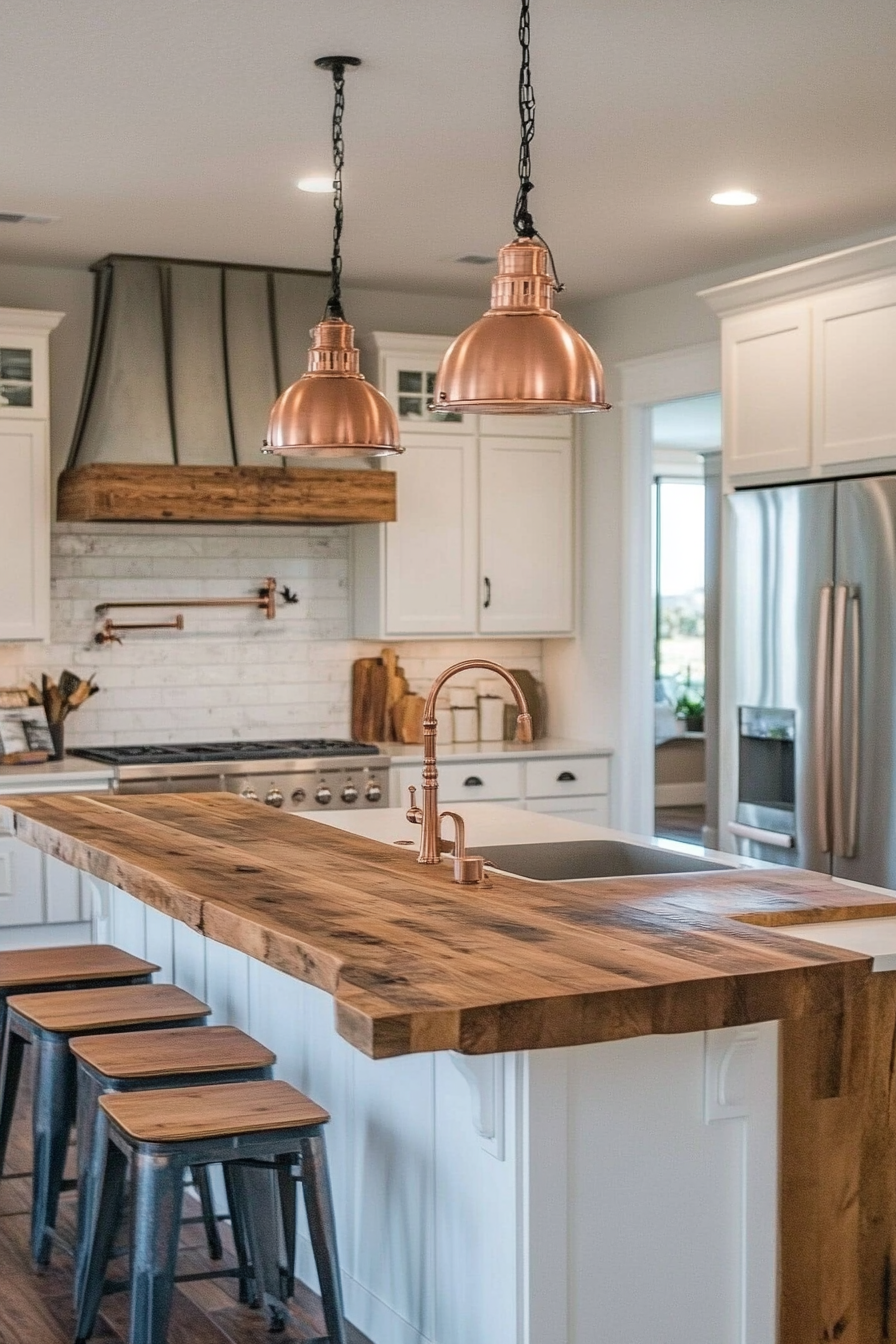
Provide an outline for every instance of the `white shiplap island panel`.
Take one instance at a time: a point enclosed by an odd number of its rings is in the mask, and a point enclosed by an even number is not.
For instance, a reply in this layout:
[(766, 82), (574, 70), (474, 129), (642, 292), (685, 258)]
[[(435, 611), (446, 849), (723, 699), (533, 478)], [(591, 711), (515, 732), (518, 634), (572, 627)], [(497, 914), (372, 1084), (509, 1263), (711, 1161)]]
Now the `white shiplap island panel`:
[[(775, 1023), (506, 1055), (460, 1056), (445, 1052), (369, 1060), (336, 1033), (330, 995), (206, 937), (107, 884), (85, 874), (94, 901), (95, 937), (159, 961), (163, 975), (211, 1003), (215, 1021), (238, 1024), (278, 1053), (277, 1071), (333, 1113), (328, 1136), (349, 1319), (379, 1344), (775, 1344), (776, 1330), (778, 1031)], [(469, 810), (472, 844), (587, 838), (597, 833), (574, 822), (481, 804)], [(413, 834), (396, 811), (353, 817), (346, 813), (326, 817), (328, 824), (398, 836)], [(297, 1273), (317, 1286), (306, 1229), (303, 1223)]]

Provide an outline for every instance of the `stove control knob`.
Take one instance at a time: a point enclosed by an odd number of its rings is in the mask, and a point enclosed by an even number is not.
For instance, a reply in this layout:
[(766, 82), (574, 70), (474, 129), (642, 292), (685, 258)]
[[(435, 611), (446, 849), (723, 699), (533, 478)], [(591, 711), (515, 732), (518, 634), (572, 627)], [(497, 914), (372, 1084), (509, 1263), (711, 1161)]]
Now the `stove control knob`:
[(250, 787), (246, 787), (241, 790), (240, 796), (248, 800), (258, 801), (258, 795), (256, 791)]
[(368, 801), (372, 803), (376, 803), (380, 801), (382, 797), (382, 791), (381, 787), (377, 782), (372, 780), (367, 785), (365, 791), (365, 796)]
[(330, 803), (332, 799), (332, 793), (330, 789), (326, 784), (322, 784), (317, 788), (315, 795), (315, 801), (321, 805), (326, 805)]
[(291, 793), (291, 801), (295, 804), (299, 804), (305, 801), (306, 797), (306, 792), (304, 788), (298, 787)]
[(341, 798), (344, 803), (348, 804), (352, 804), (356, 802), (359, 796), (357, 788), (350, 782), (341, 790)]
[(284, 796), (281, 790), (275, 786), (271, 786), (266, 795), (264, 800), (267, 805), (277, 808), (282, 808), (284, 801)]

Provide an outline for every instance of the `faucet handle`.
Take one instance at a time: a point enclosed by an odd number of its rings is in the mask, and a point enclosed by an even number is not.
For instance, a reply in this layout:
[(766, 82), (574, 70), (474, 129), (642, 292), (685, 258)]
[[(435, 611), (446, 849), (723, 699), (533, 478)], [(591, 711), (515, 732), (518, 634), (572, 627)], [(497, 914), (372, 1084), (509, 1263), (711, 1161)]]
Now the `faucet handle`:
[(413, 824), (422, 824), (423, 818), (423, 812), (421, 808), (416, 805), (416, 786), (408, 786), (409, 798), (409, 805), (406, 814), (406, 819)]

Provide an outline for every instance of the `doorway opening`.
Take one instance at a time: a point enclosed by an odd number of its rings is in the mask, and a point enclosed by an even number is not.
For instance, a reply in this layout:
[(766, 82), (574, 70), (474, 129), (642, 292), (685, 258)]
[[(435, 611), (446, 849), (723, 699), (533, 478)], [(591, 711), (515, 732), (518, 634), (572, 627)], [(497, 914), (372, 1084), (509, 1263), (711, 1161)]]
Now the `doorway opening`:
[(657, 836), (700, 844), (712, 842), (713, 818), (707, 814), (707, 801), (714, 789), (709, 764), (714, 752), (707, 750), (707, 702), (711, 695), (714, 644), (718, 636), (712, 622), (714, 589), (717, 581), (717, 493), (714, 488), (721, 441), (721, 405), (718, 393), (713, 393), (654, 404), (649, 410), (652, 487), (654, 750), (654, 829)]

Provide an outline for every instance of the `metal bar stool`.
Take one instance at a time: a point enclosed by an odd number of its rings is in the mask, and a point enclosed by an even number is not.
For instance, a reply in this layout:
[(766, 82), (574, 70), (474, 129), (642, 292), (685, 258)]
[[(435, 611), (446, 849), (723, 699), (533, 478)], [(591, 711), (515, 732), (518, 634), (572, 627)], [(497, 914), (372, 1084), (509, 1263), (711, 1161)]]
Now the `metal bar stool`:
[(277, 1157), (289, 1156), (299, 1166), (328, 1335), (309, 1344), (346, 1344), (339, 1263), (323, 1130), (329, 1114), (284, 1081), (264, 1081), (166, 1090), (163, 1097), (156, 1092), (109, 1093), (98, 1099), (109, 1125), (96, 1230), (87, 1252), (83, 1296), (76, 1322), (76, 1341), (81, 1344), (92, 1336), (104, 1285), (104, 1278), (124, 1200), (126, 1173), (130, 1168), (130, 1344), (165, 1344), (173, 1292), (180, 1223), (180, 1190), (185, 1168), (195, 1164), (226, 1163), (246, 1219), (246, 1231), (253, 1267), (271, 1315), (271, 1330), (283, 1329), (289, 1313), (283, 1299), (279, 1260), (279, 1223), (274, 1166)]
[(178, 986), (146, 984), (20, 995), (9, 997), (0, 1071), (0, 1114), (4, 1109), (8, 1079), (19, 1079), (23, 1051), (28, 1044), (36, 1050), (32, 1120), (33, 1146), (31, 1250), (36, 1267), (49, 1263), (70, 1131), (76, 1119), (76, 1065), (68, 1045), (71, 1037), (117, 1031), (138, 1031), (165, 1026), (203, 1025), (211, 1009)]
[[(142, 1031), (137, 1042), (130, 1033), (71, 1038), (69, 1046), (78, 1063), (78, 1231), (76, 1244), (75, 1297), (76, 1311), (82, 1299), (86, 1249), (94, 1237), (108, 1133), (107, 1116), (98, 1103), (103, 1094), (270, 1079), (276, 1058), (271, 1051), (233, 1026), (205, 1026)], [(228, 1276), (240, 1278), (240, 1301), (250, 1301), (248, 1283), (252, 1276), (244, 1232), (244, 1222), (228, 1168), (224, 1167), (224, 1179), (239, 1268), (188, 1276), (192, 1279)], [(202, 1205), (211, 1259), (221, 1259), (222, 1251), (205, 1167), (197, 1166), (193, 1173)]]
[[(97, 944), (29, 949), (0, 953), (0, 1050), (4, 1036), (8, 997), (20, 994), (147, 983), (159, 967), (112, 946)], [(0, 1079), (0, 1178), (4, 1173), (6, 1153), (19, 1084), (19, 1074), (11, 1072)], [(16, 1052), (9, 1062), (13, 1070), (21, 1066), (21, 1052)]]

